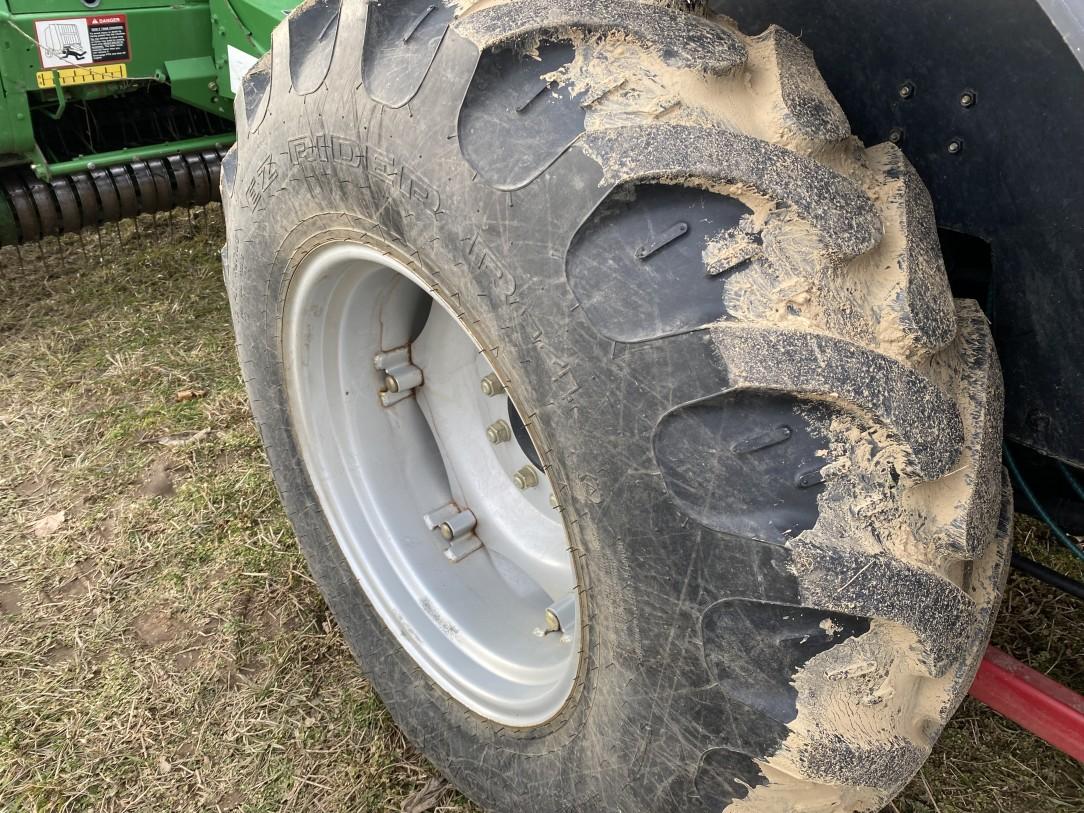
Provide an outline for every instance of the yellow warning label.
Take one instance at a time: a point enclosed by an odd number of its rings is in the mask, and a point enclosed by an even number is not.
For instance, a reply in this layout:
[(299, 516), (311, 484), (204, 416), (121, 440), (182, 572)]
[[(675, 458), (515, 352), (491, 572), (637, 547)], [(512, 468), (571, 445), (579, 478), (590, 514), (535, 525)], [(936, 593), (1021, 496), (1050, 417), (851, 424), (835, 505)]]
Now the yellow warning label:
[(41, 71), (37, 72), (37, 84), (39, 88), (45, 89), (54, 88), (54, 74), (58, 76), (61, 86), (68, 86), (122, 80), (127, 78), (127, 69), (126, 64), (121, 64), (94, 65)]

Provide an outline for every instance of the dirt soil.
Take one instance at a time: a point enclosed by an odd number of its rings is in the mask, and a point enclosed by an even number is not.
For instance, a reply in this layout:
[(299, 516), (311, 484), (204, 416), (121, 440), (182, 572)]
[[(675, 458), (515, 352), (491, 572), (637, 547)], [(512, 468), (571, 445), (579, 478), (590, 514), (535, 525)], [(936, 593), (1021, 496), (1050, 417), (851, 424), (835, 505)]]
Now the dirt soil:
[[(224, 241), (220, 212), (214, 208), (147, 220), (37, 247), (0, 250), (0, 811), (82, 811), (476, 811), (438, 778), (398, 731), (356, 667), (305, 568), (274, 490), (237, 370), (217, 251)], [(889, 810), (899, 813), (1075, 812), (1084, 809), (1084, 768), (970, 700), (948, 728), (930, 763)], [(994, 642), (1080, 692), (1084, 688), (1084, 604), (1014, 574)], [(1043, 526), (1022, 516), (1016, 543), (1027, 554), (1084, 580), (1084, 568), (1054, 547)]]

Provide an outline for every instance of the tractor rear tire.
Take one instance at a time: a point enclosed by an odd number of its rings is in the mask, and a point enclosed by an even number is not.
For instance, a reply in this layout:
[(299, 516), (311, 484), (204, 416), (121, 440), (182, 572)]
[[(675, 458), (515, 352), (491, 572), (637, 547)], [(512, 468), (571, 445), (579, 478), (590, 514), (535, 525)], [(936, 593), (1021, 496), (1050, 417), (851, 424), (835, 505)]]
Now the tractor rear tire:
[[(313, 573), (354, 653), (404, 733), (468, 796), (491, 811), (805, 811), (877, 810), (913, 777), (971, 684), (1003, 591), (1012, 509), (1000, 462), (1002, 383), (987, 323), (976, 302), (951, 299), (929, 194), (899, 148), (860, 144), (803, 44), (777, 27), (749, 37), (726, 20), (675, 2), (617, 0), (317, 0), (303, 4), (275, 31), (272, 50), (245, 77), (236, 102), (238, 142), (222, 165), (228, 237), (224, 263), (241, 365), (278, 488)], [(289, 399), (294, 372), (282, 328), (292, 285), (312, 252), (346, 243), (388, 257), (467, 327), (523, 414), (561, 509), (578, 582), (580, 663), (566, 703), (546, 720), (519, 727), (489, 718), (455, 699), (407, 653), (412, 630), (386, 622), (350, 567), (321, 497), (322, 461), (306, 457)], [(393, 347), (357, 347), (360, 366)]]

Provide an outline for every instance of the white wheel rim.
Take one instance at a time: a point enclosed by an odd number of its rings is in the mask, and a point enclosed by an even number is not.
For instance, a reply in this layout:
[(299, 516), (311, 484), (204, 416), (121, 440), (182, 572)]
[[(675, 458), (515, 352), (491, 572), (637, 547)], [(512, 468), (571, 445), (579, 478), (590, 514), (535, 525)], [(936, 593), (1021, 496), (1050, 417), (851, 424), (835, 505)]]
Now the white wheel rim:
[[(512, 429), (517, 418), (506, 394), (483, 395), (481, 380), (494, 372), (469, 330), (446, 303), (428, 293), (429, 286), (404, 265), (367, 245), (340, 241), (307, 255), (292, 277), (284, 308), (283, 347), (291, 418), (303, 460), (332, 532), (366, 595), (396, 639), (433, 681), (468, 708), (498, 723), (520, 727), (538, 726), (558, 713), (571, 695), (580, 661), (577, 580), (561, 515), (551, 501), (554, 492), (546, 475), (530, 464), (527, 451), (515, 438), (495, 445), (487, 439), (486, 428), (501, 420)], [(387, 373), (377, 368), (374, 357), (409, 345), (409, 364), (421, 370), (425, 383), (388, 407), (380, 399)], [(458, 552), (482, 545), (455, 563), (449, 557), (449, 544), (430, 524), (465, 508), (478, 520), (474, 532), (454, 541)], [(514, 473), (527, 467), (537, 472), (538, 486), (520, 490), (513, 482)], [(561, 630), (547, 628), (548, 608), (556, 609)], [(410, 342), (425, 308), (431, 308), (423, 330)]]

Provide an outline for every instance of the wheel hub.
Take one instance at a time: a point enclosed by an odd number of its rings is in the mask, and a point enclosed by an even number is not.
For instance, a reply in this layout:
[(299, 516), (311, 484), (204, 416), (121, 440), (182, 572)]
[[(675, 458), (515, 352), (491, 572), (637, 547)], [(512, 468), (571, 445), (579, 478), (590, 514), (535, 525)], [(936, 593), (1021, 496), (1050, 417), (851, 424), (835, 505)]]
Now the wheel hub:
[(579, 666), (580, 637), (577, 580), (556, 496), (514, 399), (463, 321), (413, 271), (383, 253), (356, 243), (337, 243), (310, 254), (294, 274), (285, 305), (283, 339), (291, 413), (303, 460), (337, 543), (371, 603), (403, 647), (436, 683), (473, 711), (502, 724), (532, 727), (554, 716), (569, 698)]

